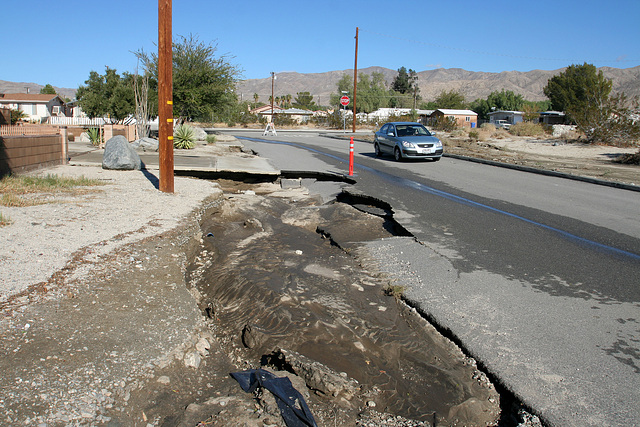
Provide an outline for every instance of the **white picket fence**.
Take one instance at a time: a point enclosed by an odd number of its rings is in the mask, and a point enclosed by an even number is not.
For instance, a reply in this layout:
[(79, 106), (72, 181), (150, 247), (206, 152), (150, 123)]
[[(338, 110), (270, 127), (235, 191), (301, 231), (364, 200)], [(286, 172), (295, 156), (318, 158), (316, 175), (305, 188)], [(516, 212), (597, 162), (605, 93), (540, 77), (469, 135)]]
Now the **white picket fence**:
[(44, 135), (56, 135), (60, 133), (60, 129), (58, 127), (43, 125), (39, 125), (26, 124), (22, 125), (4, 125), (0, 126), (0, 136), (21, 136)]
[(75, 126), (101, 126), (105, 124), (111, 124), (108, 122), (103, 118), (96, 118), (92, 119), (85, 117), (65, 117), (50, 116), (48, 119), (48, 124), (54, 125)]

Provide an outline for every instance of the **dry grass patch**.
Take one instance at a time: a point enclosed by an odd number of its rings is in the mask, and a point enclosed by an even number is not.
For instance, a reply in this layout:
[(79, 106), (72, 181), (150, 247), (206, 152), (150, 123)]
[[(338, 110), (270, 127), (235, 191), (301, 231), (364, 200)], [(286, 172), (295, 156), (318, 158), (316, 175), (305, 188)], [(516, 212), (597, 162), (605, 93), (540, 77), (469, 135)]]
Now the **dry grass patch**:
[(11, 224), (12, 222), (10, 218), (5, 216), (1, 213), (0, 214), (0, 227), (6, 226)]
[(521, 136), (532, 136), (532, 137), (544, 135), (545, 133), (545, 129), (543, 125), (539, 123), (527, 122), (520, 122), (511, 126), (509, 132), (514, 135)]
[(85, 187), (90, 187), (104, 185), (101, 181), (84, 177), (75, 178), (61, 177), (50, 174), (44, 177), (32, 176), (6, 176), (0, 180), (0, 205), (10, 207), (18, 207), (31, 206), (46, 203), (40, 199), (24, 196), (46, 193), (50, 194), (53, 193), (80, 194), (88, 191)]

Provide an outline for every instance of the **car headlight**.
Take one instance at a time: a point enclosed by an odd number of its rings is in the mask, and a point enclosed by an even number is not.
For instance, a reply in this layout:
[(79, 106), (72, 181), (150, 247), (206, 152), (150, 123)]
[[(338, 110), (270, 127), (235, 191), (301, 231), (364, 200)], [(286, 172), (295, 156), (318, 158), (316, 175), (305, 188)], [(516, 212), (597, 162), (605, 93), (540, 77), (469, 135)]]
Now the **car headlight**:
[(441, 141), (439, 140), (435, 143), (435, 147), (437, 148), (441, 148), (443, 145)]
[(402, 141), (402, 146), (406, 148), (416, 148), (414, 144), (410, 142), (406, 141)]

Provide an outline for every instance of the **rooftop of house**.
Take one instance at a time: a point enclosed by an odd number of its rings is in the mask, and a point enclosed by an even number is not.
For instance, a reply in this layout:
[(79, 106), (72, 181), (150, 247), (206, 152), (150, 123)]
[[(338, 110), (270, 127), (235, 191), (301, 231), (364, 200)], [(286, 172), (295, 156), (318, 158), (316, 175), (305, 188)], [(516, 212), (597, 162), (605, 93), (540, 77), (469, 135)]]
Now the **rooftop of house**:
[(64, 101), (59, 95), (55, 94), (40, 94), (18, 93), (0, 93), (0, 101), (5, 103), (12, 102), (47, 103), (53, 99), (58, 97), (63, 104)]
[(446, 115), (460, 115), (477, 116), (477, 113), (471, 110), (461, 109), (439, 109), (435, 111), (438, 111)]

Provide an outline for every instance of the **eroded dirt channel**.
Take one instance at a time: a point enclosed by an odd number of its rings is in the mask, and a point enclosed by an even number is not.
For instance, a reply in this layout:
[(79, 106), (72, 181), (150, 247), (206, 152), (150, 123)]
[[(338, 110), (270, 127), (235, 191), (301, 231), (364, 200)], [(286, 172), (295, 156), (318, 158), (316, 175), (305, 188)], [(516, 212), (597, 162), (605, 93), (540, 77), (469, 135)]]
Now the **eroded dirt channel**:
[[(318, 425), (382, 425), (382, 418), (396, 421), (395, 425), (495, 425), (500, 415), (499, 396), (491, 382), (459, 348), (441, 335), (412, 309), (392, 295), (393, 285), (389, 278), (373, 271), (371, 266), (361, 265), (360, 242), (391, 236), (389, 224), (379, 216), (362, 212), (345, 203), (324, 204), (301, 188), (283, 190), (274, 183), (254, 185), (221, 181), (226, 197), (203, 213), (201, 220), (201, 237), (190, 247), (186, 276), (208, 325), (221, 344), (220, 353), (226, 355), (236, 370), (266, 367), (303, 380), (294, 382), (303, 392)], [(209, 425), (224, 425), (236, 416), (257, 421), (271, 411), (258, 399), (254, 407), (234, 408), (230, 403), (210, 409)], [(271, 417), (262, 423), (281, 423), (272, 407)], [(237, 394), (243, 393), (238, 385)], [(422, 421), (414, 424), (407, 420)]]

